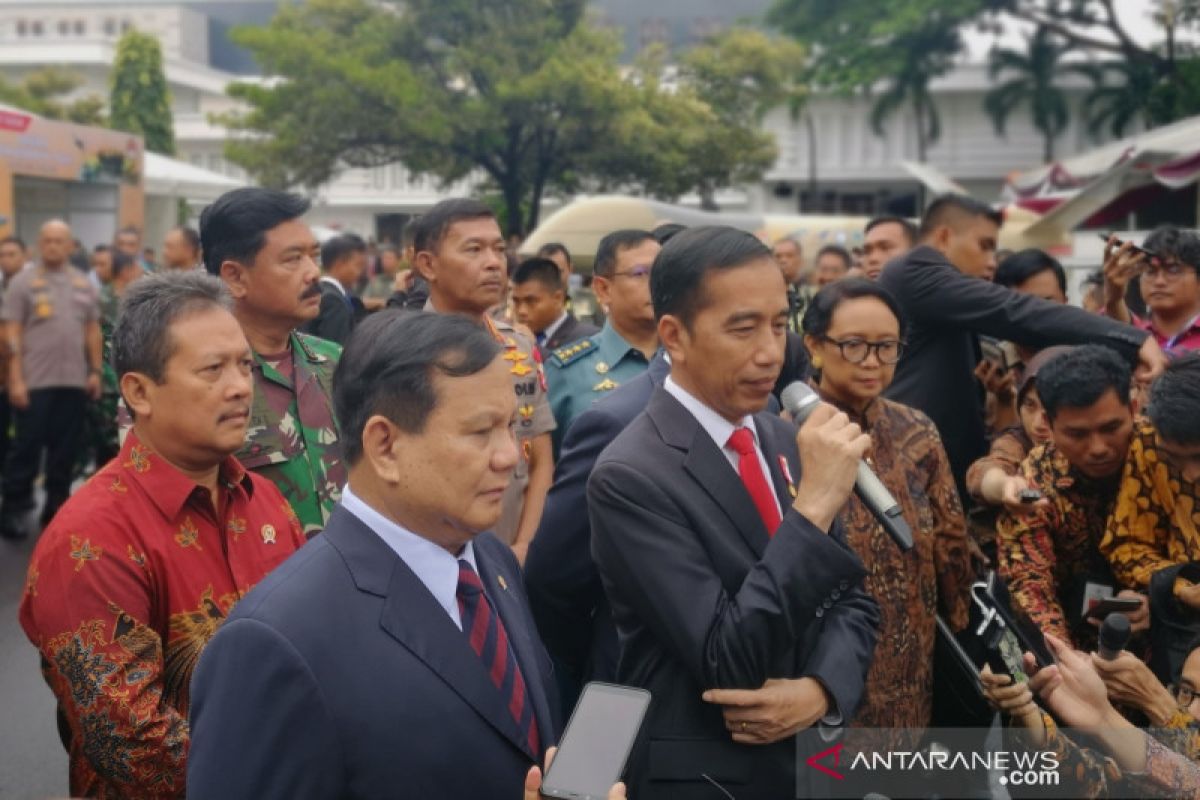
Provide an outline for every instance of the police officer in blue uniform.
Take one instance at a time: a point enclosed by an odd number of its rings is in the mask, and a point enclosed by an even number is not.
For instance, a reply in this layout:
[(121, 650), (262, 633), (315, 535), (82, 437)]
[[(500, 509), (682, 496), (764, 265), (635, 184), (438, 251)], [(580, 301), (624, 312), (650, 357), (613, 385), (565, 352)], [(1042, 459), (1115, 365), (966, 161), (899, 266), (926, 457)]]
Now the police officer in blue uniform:
[(556, 455), (563, 436), (571, 422), (594, 402), (645, 370), (650, 359), (658, 349), (656, 321), (650, 299), (649, 274), (660, 245), (648, 231), (624, 229), (608, 234), (599, 243), (595, 260), (593, 288), (607, 315), (606, 323), (598, 333), (552, 351), (546, 362), (550, 404), (558, 426), (553, 435)]

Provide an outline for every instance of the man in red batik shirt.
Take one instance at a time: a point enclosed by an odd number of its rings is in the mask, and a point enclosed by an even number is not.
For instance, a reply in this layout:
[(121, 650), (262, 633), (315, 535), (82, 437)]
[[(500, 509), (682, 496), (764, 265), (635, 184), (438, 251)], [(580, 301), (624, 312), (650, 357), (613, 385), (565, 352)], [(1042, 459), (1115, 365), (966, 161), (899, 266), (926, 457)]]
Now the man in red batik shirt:
[(98, 798), (183, 797), (188, 747), (189, 683), (199, 653), (238, 600), (306, 541), (294, 513), (273, 483), (246, 471), (232, 455), (244, 441), (251, 400), (251, 350), (230, 310), (230, 298), (221, 281), (198, 272), (157, 274), (130, 286), (112, 339), (113, 361), (134, 425), (119, 455), (68, 500), (39, 540), (31, 561), (20, 616), (23, 629), (42, 654), (44, 676), (59, 701), (59, 714), (69, 738), (71, 795)]

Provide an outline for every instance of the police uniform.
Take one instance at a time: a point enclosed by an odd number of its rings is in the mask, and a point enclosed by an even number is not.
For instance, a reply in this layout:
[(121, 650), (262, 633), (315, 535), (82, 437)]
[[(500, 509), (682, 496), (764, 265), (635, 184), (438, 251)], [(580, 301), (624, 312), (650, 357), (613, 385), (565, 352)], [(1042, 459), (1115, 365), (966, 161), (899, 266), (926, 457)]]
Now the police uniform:
[(555, 431), (555, 421), (547, 399), (547, 384), (540, 357), (534, 341), (507, 322), (484, 317), (490, 333), (504, 348), (503, 357), (509, 368), (517, 401), (517, 417), (516, 436), (521, 448), (521, 456), (503, 499), (501, 517), (492, 531), (503, 541), (511, 545), (515, 539), (524, 505), (525, 490), (529, 481), (529, 459), (532, 440), (537, 436)]
[(547, 361), (550, 405), (558, 427), (554, 439), (555, 453), (559, 448), (562, 436), (573, 420), (593, 403), (626, 381), (645, 371), (648, 362), (644, 354), (621, 337), (607, 322), (599, 332), (553, 351)]

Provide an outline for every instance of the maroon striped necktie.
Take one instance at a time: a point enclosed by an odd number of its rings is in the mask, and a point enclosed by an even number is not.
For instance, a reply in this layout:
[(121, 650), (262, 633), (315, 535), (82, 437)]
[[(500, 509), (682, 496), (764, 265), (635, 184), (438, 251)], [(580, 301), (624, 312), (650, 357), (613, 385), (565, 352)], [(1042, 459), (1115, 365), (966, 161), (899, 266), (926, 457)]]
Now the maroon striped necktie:
[(537, 724), (521, 672), (509, 643), (502, 621), (491, 606), (479, 577), (468, 561), (459, 558), (459, 576), (456, 594), (463, 630), (467, 635), (471, 647), (481, 659), (492, 681), (506, 701), (510, 712), (527, 741), (531, 752), (536, 755), (540, 753)]

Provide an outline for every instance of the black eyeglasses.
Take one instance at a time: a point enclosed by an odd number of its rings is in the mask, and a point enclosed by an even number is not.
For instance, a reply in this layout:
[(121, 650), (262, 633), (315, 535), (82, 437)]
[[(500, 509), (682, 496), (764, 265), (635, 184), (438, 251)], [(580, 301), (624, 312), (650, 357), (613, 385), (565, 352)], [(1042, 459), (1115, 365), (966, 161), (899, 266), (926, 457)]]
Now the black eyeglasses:
[(1174, 694), (1178, 707), (1185, 710), (1192, 704), (1197, 695), (1196, 690), (1190, 685), (1184, 683), (1174, 687)]
[(849, 363), (856, 364), (864, 362), (873, 350), (880, 363), (888, 365), (896, 364), (900, 360), (905, 342), (898, 340), (888, 340), (877, 342), (868, 342), (862, 339), (853, 338), (842, 340), (837, 340), (822, 335), (821, 340), (837, 346), (843, 359)]

